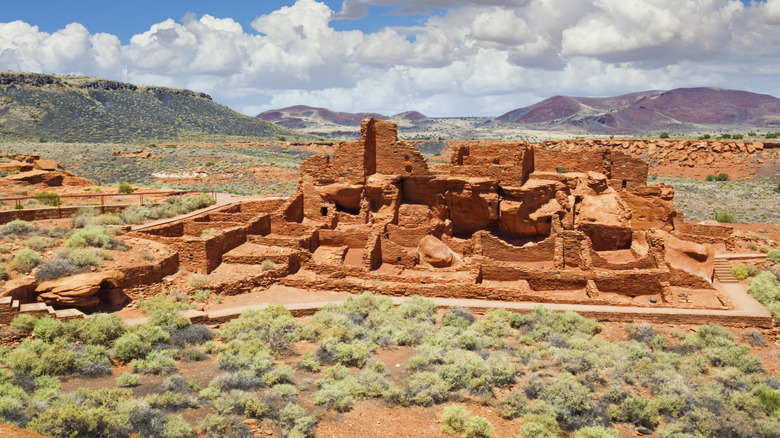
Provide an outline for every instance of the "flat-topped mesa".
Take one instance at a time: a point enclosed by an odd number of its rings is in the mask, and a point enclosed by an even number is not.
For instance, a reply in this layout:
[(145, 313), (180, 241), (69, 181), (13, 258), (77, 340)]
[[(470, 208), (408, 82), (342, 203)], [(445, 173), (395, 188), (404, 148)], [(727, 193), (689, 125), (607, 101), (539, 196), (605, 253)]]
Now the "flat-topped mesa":
[(506, 238), (522, 238), (551, 235), (555, 223), (560, 223), (560, 229), (581, 232), (591, 238), (594, 249), (605, 250), (630, 247), (633, 231), (657, 228), (673, 230), (673, 189), (662, 185), (647, 187), (648, 164), (623, 152), (607, 149), (560, 151), (534, 147), (524, 142), (477, 142), (461, 144), (453, 149), (450, 164), (429, 169), (425, 158), (412, 144), (398, 140), (396, 123), (369, 118), (362, 121), (360, 141), (339, 145), (332, 158), (325, 154), (310, 157), (302, 165), (300, 191), (303, 196), (304, 218), (327, 223), (334, 227), (341, 223), (406, 226), (399, 219), (400, 205), (420, 205), (428, 210), (430, 234), (467, 237), (482, 229)]

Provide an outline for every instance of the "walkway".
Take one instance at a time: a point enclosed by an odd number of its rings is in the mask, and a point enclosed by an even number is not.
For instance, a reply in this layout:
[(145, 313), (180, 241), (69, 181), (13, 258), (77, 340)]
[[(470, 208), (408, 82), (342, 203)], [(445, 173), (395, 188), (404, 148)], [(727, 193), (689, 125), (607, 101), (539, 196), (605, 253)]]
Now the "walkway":
[[(482, 313), (488, 309), (504, 309), (509, 311), (525, 313), (531, 312), (536, 306), (541, 305), (555, 311), (574, 311), (584, 316), (602, 321), (620, 321), (624, 322), (643, 321), (673, 324), (703, 324), (712, 323), (731, 326), (751, 326), (771, 329), (773, 325), (772, 315), (761, 304), (748, 294), (743, 284), (722, 284), (716, 281), (715, 286), (731, 300), (735, 307), (731, 310), (697, 309), (688, 309), (661, 307), (634, 307), (576, 304), (561, 304), (463, 299), (431, 298), (439, 308), (466, 307), (476, 313)], [(344, 302), (348, 294), (322, 293), (330, 299), (317, 302), (310, 302), (312, 291), (300, 291), (296, 289), (278, 285), (274, 285), (257, 294), (258, 304), (208, 310), (203, 312), (192, 310), (181, 312), (195, 323), (221, 323), (236, 317), (246, 308), (262, 310), (273, 304), (283, 305), (295, 316), (309, 316), (328, 304)], [(147, 321), (145, 317), (125, 320), (128, 325), (140, 325)], [(390, 297), (397, 306), (409, 298), (407, 297)], [(306, 296), (305, 302), (295, 301), (296, 292)]]
[(131, 231), (136, 231), (145, 229), (160, 225), (166, 224), (196, 216), (200, 214), (214, 210), (239, 201), (231, 195), (226, 193), (216, 193), (216, 203), (210, 206), (181, 215), (169, 218), (166, 218), (131, 226)]

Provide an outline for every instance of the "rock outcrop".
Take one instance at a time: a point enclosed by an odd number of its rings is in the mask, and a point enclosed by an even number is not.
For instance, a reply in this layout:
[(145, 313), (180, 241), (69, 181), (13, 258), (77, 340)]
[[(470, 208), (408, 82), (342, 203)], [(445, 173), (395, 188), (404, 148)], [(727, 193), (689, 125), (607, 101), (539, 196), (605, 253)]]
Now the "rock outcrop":
[(55, 280), (40, 283), (35, 290), (39, 299), (49, 305), (58, 306), (84, 308), (90, 308), (99, 304), (100, 300), (99, 293), (103, 291), (107, 292), (113, 289), (117, 289), (124, 275), (118, 271), (105, 271), (80, 274)]

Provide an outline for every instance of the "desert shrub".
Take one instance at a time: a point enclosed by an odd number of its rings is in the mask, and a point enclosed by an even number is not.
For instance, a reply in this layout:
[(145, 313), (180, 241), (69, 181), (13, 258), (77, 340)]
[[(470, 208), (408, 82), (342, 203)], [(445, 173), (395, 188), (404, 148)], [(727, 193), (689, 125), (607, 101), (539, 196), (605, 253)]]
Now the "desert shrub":
[(556, 171), (558, 172), (556, 173), (562, 173), (560, 174), (566, 173), (566, 171), (564, 167), (557, 167)]
[(85, 343), (95, 345), (102, 345), (108, 347), (116, 340), (126, 333), (128, 329), (122, 318), (115, 314), (99, 313), (94, 313), (91, 318), (79, 321), (77, 328), (77, 334)]
[(755, 347), (760, 347), (766, 345), (767, 340), (763, 333), (757, 329), (753, 328), (748, 330), (743, 333), (743, 341), (748, 344)]
[(166, 391), (159, 393), (154, 393), (147, 395), (144, 399), (151, 407), (159, 409), (170, 410), (178, 410), (188, 408), (193, 408), (199, 405), (197, 398), (187, 393), (171, 391)]
[(278, 411), (278, 424), (284, 435), (289, 437), (296, 432), (299, 436), (308, 437), (312, 435), (318, 421), (317, 417), (313, 415), (306, 415), (305, 409), (298, 405), (293, 403), (288, 403)]
[(207, 289), (197, 289), (192, 295), (192, 300), (196, 302), (204, 303), (208, 303), (210, 294), (210, 291)]
[(746, 279), (752, 275), (756, 272), (756, 267), (753, 265), (740, 264), (735, 266), (731, 268), (732, 275), (736, 278), (741, 281)]
[(129, 364), (132, 371), (136, 373), (149, 374), (153, 374), (157, 375), (162, 374), (169, 374), (175, 372), (176, 368), (175, 367), (176, 363), (173, 357), (175, 351), (171, 350), (163, 350), (159, 351), (153, 351), (147, 355), (144, 359), (132, 359)]
[(83, 228), (87, 226), (92, 224), (93, 218), (99, 214), (97, 210), (91, 207), (84, 207), (79, 209), (75, 215), (71, 217), (70, 223), (72, 228)]
[(628, 422), (652, 429), (656, 428), (659, 422), (658, 417), (659, 413), (657, 407), (647, 399), (638, 395), (631, 395), (624, 400), (620, 405), (611, 405), (608, 410), (610, 416), (614, 421), (621, 422)]
[(157, 205), (133, 205), (126, 208), (120, 215), (123, 221), (128, 224), (138, 224), (152, 220), (172, 217), (190, 212), (191, 211), (206, 207), (214, 204), (215, 200), (209, 194), (201, 194), (201, 195), (185, 197), (175, 196), (169, 197), (163, 202)]
[(64, 340), (70, 337), (71, 334), (63, 321), (52, 317), (48, 315), (37, 319), (32, 332), (36, 339), (40, 339), (46, 342), (51, 342), (56, 339), (60, 339)]
[(76, 265), (69, 258), (59, 258), (59, 257), (43, 262), (36, 271), (35, 277), (38, 282), (42, 282), (57, 279), (63, 277), (72, 275), (83, 272), (84, 268)]
[(80, 375), (86, 377), (98, 377), (112, 374), (112, 368), (109, 355), (107, 348), (100, 345), (88, 345), (83, 348), (78, 348), (77, 352), (78, 360), (78, 367)]
[(414, 296), (406, 300), (398, 307), (398, 311), (401, 317), (406, 320), (410, 320), (422, 322), (427, 322), (431, 323), (435, 322), (435, 314), (436, 306), (435, 302), (418, 296)]
[(289, 383), (292, 376), (295, 372), (288, 366), (283, 364), (278, 366), (272, 370), (267, 372), (263, 374), (262, 378), (265, 384), (269, 386), (273, 386), (279, 384), (285, 383)]
[(733, 212), (729, 210), (726, 210), (722, 211), (716, 212), (714, 217), (715, 221), (722, 223), (732, 223), (736, 222), (736, 220)]
[(197, 289), (201, 289), (208, 285), (209, 280), (207, 276), (203, 274), (193, 274), (188, 281), (189, 286)]
[(747, 244), (747, 248), (751, 250), (756, 251), (758, 247), (756, 243), (752, 242), (750, 242)]
[(559, 335), (566, 338), (579, 334), (587, 336), (591, 336), (601, 331), (601, 327), (596, 320), (584, 318), (580, 314), (570, 311), (559, 313), (554, 312), (548, 308), (540, 305), (535, 307), (532, 313), (526, 314), (515, 313), (510, 315), (510, 322), (513, 328), (517, 328), (522, 332), (537, 341), (546, 340), (552, 335)]
[(5, 265), (1, 264), (0, 265), (0, 284), (5, 281), (9, 279), (9, 277), (7, 269)]
[(580, 429), (575, 433), (574, 438), (618, 438), (618, 431), (614, 429), (602, 427), (603, 426), (592, 426), (586, 427)]
[(85, 248), (89, 247), (109, 249), (127, 249), (124, 245), (114, 239), (109, 235), (104, 227), (100, 226), (89, 226), (89, 227), (77, 230), (68, 237), (65, 242), (66, 246), (72, 248)]
[(319, 372), (320, 368), (321, 368), (321, 364), (314, 353), (310, 352), (305, 352), (302, 357), (300, 364), (299, 362), (299, 367), (310, 372)]
[(466, 421), (465, 428), (465, 433), (468, 438), (493, 438), (494, 434), (494, 428), (490, 422), (484, 418), (479, 416), (472, 416)]
[(88, 268), (101, 266), (104, 261), (114, 258), (109, 250), (101, 248), (85, 247), (87, 248), (63, 248), (58, 253), (58, 258), (65, 259), (75, 266), (75, 269), (82, 271)]
[(440, 422), (442, 425), (442, 431), (449, 435), (455, 436), (463, 434), (465, 431), (466, 423), (471, 413), (460, 405), (453, 405), (444, 408), (439, 418)]
[(446, 401), (449, 395), (449, 386), (438, 374), (428, 371), (410, 374), (405, 380), (402, 396), (402, 403), (407, 404), (423, 406), (429, 406)]
[(201, 238), (206, 238), (211, 236), (217, 233), (218, 230), (215, 228), (209, 228), (202, 230), (202, 231), (200, 235)]
[(660, 132), (659, 138), (664, 139), (670, 138), (669, 137), (669, 133), (667, 132), (662, 132), (661, 134)]
[(257, 339), (267, 344), (274, 352), (285, 351), (290, 343), (297, 340), (301, 326), (297, 323), (288, 310), (280, 306), (271, 306), (261, 311), (249, 309), (243, 311), (239, 317), (232, 320), (223, 325), (219, 332), (221, 338), (226, 341), (238, 341), (245, 342), (251, 339)]
[(28, 235), (36, 232), (36, 228), (34, 224), (20, 219), (16, 219), (5, 224), (0, 227), (0, 235)]
[(523, 423), (520, 429), (521, 435), (525, 438), (555, 438), (559, 436), (558, 432), (559, 427), (554, 415), (538, 414), (528, 414), (523, 416)]
[(105, 226), (117, 226), (124, 225), (124, 221), (116, 214), (110, 213), (106, 213), (92, 217), (90, 225)]
[(28, 274), (37, 266), (41, 264), (44, 260), (38, 253), (28, 248), (23, 248), (15, 254), (11, 261), (11, 267), (16, 271), (23, 274)]
[(60, 195), (55, 192), (43, 191), (33, 195), (34, 197), (40, 204), (48, 206), (57, 206), (62, 205), (62, 201)]
[(355, 383), (353, 379), (345, 379), (334, 381), (324, 381), (319, 390), (314, 393), (312, 399), (315, 404), (334, 409), (339, 412), (345, 412), (350, 410), (356, 399), (353, 395)]
[(767, 259), (776, 264), (780, 263), (780, 249), (773, 249), (766, 253)]
[(20, 313), (11, 321), (10, 326), (15, 329), (19, 330), (24, 333), (32, 333), (35, 324), (37, 320), (35, 316), (28, 314), (24, 313)]
[(503, 397), (498, 405), (498, 411), (500, 416), (506, 419), (514, 419), (520, 417), (526, 404), (529, 402), (523, 393), (519, 391), (511, 391)]
[(122, 374), (116, 378), (116, 382), (117, 386), (125, 388), (128, 387), (133, 387), (138, 385), (139, 379), (139, 375), (127, 372)]
[(216, 377), (211, 381), (210, 385), (218, 388), (220, 392), (226, 392), (232, 390), (253, 390), (263, 386), (263, 380), (250, 371), (243, 370), (243, 371), (225, 373)]
[(113, 356), (117, 358), (120, 361), (126, 363), (134, 359), (141, 359), (145, 357), (151, 349), (150, 343), (144, 341), (139, 334), (132, 332), (124, 334), (114, 341), (113, 346)]
[(780, 310), (777, 306), (778, 301), (780, 301), (780, 282), (774, 274), (768, 271), (761, 271), (756, 276), (751, 279), (747, 292), (768, 308), (777, 323), (780, 323)]
[(762, 245), (758, 247), (758, 251), (761, 253), (766, 254), (768, 254), (771, 249), (769, 246), (765, 245)]
[(334, 356), (336, 362), (348, 366), (352, 366), (362, 368), (371, 356), (376, 347), (375, 344), (355, 340), (350, 343), (339, 342), (335, 344), (333, 356)]
[(118, 193), (125, 194), (130, 194), (134, 192), (134, 191), (133, 187), (129, 184), (125, 183), (123, 183), (118, 185)]
[(261, 269), (264, 271), (269, 271), (274, 269), (275, 265), (273, 261), (269, 260), (266, 259), (261, 262)]
[(590, 390), (579, 382), (570, 374), (565, 372), (558, 375), (550, 384), (545, 386), (539, 397), (546, 402), (554, 409), (557, 419), (564, 428), (572, 426), (578, 421), (580, 416), (584, 415), (590, 409)]
[(242, 415), (249, 418), (261, 418), (268, 412), (269, 408), (257, 395), (249, 392), (238, 390), (233, 390), (225, 394), (214, 400), (213, 404), (215, 409), (220, 413), (224, 415), (230, 413)]
[(27, 429), (46, 436), (67, 437), (83, 437), (94, 438), (126, 435), (126, 430), (122, 422), (122, 417), (115, 415), (114, 411), (104, 405), (96, 407), (72, 404), (60, 404), (38, 415), (27, 424)]
[(170, 334), (169, 342), (177, 346), (182, 347), (195, 344), (202, 344), (212, 339), (214, 335), (211, 329), (202, 324), (190, 324), (185, 326), (169, 330)]
[(36, 251), (42, 251), (46, 249), (50, 248), (54, 246), (54, 241), (50, 238), (43, 236), (33, 236), (23, 241), (22, 244), (25, 247), (32, 249)]
[(628, 331), (630, 339), (636, 340), (640, 342), (647, 343), (651, 342), (656, 336), (656, 333), (653, 328), (651, 324), (645, 323), (641, 323), (634, 327), (630, 325), (626, 327)]
[(459, 306), (455, 306), (448, 311), (442, 318), (442, 325), (465, 328), (472, 324), (476, 318), (468, 309)]

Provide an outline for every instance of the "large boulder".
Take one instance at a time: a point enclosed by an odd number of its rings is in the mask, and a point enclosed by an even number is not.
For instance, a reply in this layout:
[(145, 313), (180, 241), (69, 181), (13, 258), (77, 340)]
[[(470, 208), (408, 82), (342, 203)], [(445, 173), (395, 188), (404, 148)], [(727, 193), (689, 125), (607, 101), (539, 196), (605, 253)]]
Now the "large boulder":
[[(714, 259), (715, 251), (712, 245), (701, 244), (690, 241), (682, 240), (674, 236), (669, 235), (666, 243), (665, 260), (671, 269), (681, 271), (696, 278), (711, 282), (714, 270)], [(685, 275), (675, 275), (681, 279), (685, 279)]]
[(363, 186), (343, 183), (334, 183), (326, 185), (314, 187), (316, 191), (324, 200), (332, 202), (343, 209), (352, 210), (359, 210), (363, 191)]
[(454, 267), (459, 265), (463, 262), (462, 259), (440, 240), (433, 236), (429, 235), (420, 239), (417, 250), (419, 254), (421, 263), (436, 268)]
[(87, 308), (96, 306), (100, 300), (98, 293), (102, 290), (106, 291), (117, 288), (124, 275), (121, 271), (103, 271), (86, 273), (40, 283), (37, 287), (38, 299), (49, 305), (56, 306)]

